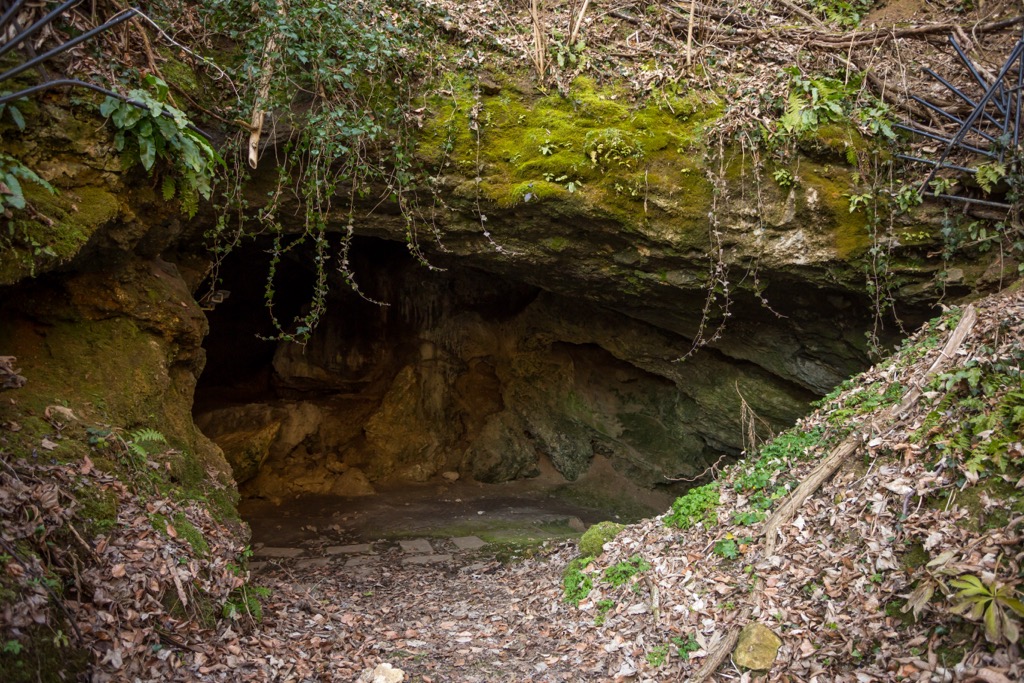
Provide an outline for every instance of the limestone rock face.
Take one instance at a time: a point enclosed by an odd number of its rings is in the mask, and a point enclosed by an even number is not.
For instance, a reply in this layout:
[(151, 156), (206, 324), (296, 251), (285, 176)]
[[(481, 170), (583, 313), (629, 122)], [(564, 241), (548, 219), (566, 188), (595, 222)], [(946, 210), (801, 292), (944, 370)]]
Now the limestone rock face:
[(177, 267), (159, 259), (134, 259), (111, 263), (105, 271), (70, 272), (62, 277), (23, 282), (0, 299), (0, 348), (18, 358), (18, 366), (28, 381), (17, 396), (24, 406), (43, 408), (57, 399), (66, 404), (85, 424), (106, 424), (126, 428), (147, 427), (162, 433), (177, 452), (166, 464), (183, 472), (214, 472), (223, 484), (232, 484), (231, 470), (220, 449), (195, 427), (191, 414), (194, 390), (206, 359), (201, 344), (207, 329), (206, 321)]
[(783, 642), (772, 630), (757, 622), (746, 625), (740, 633), (733, 656), (737, 665), (755, 671), (769, 671)]

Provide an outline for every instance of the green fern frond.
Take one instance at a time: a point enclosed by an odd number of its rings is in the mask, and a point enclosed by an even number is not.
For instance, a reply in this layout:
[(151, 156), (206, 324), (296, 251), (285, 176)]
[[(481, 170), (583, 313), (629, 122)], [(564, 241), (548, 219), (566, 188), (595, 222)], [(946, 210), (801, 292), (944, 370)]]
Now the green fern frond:
[(162, 433), (150, 428), (141, 428), (129, 434), (129, 441), (134, 444), (145, 443), (168, 443), (165, 437)]

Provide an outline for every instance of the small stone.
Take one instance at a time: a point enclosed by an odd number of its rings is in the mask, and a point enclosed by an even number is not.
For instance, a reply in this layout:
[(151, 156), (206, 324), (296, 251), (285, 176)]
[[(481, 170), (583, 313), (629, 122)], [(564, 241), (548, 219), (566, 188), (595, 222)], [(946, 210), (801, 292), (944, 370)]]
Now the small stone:
[(579, 518), (574, 516), (568, 519), (567, 524), (573, 531), (582, 532), (586, 531), (587, 528), (584, 522)]
[(455, 482), (459, 480), (460, 476), (459, 472), (451, 471), (443, 472), (441, 476), (446, 480), (450, 482)]
[(403, 670), (392, 667), (389, 663), (383, 663), (378, 665), (373, 669), (365, 669), (358, 679), (358, 683), (401, 683), (406, 678)]
[(772, 630), (757, 622), (746, 625), (740, 633), (734, 653), (734, 660), (737, 665), (755, 671), (768, 671), (771, 667), (775, 660), (782, 641)]

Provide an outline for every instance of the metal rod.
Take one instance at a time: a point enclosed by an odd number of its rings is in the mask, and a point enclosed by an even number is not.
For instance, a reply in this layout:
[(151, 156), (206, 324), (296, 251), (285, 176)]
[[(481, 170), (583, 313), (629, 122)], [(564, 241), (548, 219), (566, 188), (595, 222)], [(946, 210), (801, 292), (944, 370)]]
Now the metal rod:
[[(149, 110), (148, 105), (139, 101), (127, 98), (123, 95), (94, 84), (76, 79), (59, 79), (23, 89), (16, 92), (0, 96), (0, 105), (8, 103), (51, 88), (73, 86), (86, 88), (94, 91), (123, 101), (140, 109)], [(213, 139), (208, 133), (192, 124), (188, 124), (186, 127), (209, 140)], [(164, 110), (161, 115), (173, 119), (175, 115)]]
[[(0, 75), (0, 83), (9, 79), (77, 45), (94, 36), (135, 16), (138, 12), (134, 8), (128, 10), (123, 14), (68, 41)], [(71, 2), (80, 0), (68, 0)]]
[[(906, 124), (894, 123), (894, 127), (942, 142), (950, 143), (952, 139), (924, 131), (912, 126), (904, 125)], [(992, 151), (979, 148), (966, 144), (961, 141), (958, 145), (967, 150), (981, 154), (990, 158), (995, 158), (998, 156)]]
[[(959, 90), (945, 79), (929, 68), (925, 68), (924, 71), (930, 75), (956, 95), (962, 99), (973, 108), (977, 108), (977, 103)], [(984, 116), (997, 126), (999, 126), (1000, 122), (985, 112)]]
[(1001, 209), (1007, 209), (1012, 208), (1010, 204), (961, 196), (942, 194), (929, 194), (925, 193), (923, 197), (932, 197), (942, 199), (960, 201), (968, 203), (972, 203)]
[[(951, 113), (931, 103), (916, 95), (911, 95), (911, 99), (920, 104), (926, 107), (932, 111), (945, 117), (963, 126), (964, 121)], [(997, 142), (996, 138), (980, 130), (975, 127), (971, 132), (976, 134), (993, 143)]]
[(1, 57), (22, 42), (33, 35), (59, 15), (82, 0), (66, 0), (65, 2), (22, 31), (4, 45), (0, 47), (0, 57)]
[(5, 11), (3, 15), (0, 18), (0, 30), (4, 30), (20, 8), (24, 4), (25, 0), (15, 0), (9, 9)]
[[(909, 155), (899, 154), (899, 153), (894, 156), (901, 159), (926, 164), (932, 166), (940, 165), (936, 161)], [(961, 171), (972, 175), (976, 173), (978, 169), (974, 169), (946, 163), (942, 163), (940, 167), (946, 169)]]
[[(1013, 113), (1014, 121), (1013, 151), (1015, 155), (1019, 153), (1020, 132), (1022, 108), (1022, 94), (1024, 94), (1024, 55), (1022, 55), (1018, 67), (1018, 82), (1016, 90), (1016, 106)], [(1024, 42), (1024, 36), (1021, 41)]]
[[(951, 34), (949, 37), (949, 41), (963, 64), (974, 77), (977, 82), (983, 89), (987, 89), (989, 86), (982, 77), (973, 64), (956, 41), (955, 36)], [(995, 104), (1002, 114), (1006, 115), (1006, 110), (999, 101)]]
[[(961, 144), (967, 132), (982, 115), (990, 99), (994, 96), (996, 85), (1004, 80), (1014, 62), (1020, 60), (1024, 52), (1024, 39), (1020, 39), (997, 76), (996, 81), (987, 91), (959, 131), (949, 142), (939, 162), (943, 164), (955, 145)], [(922, 185), (922, 189), (928, 186), (938, 168), (933, 168)]]

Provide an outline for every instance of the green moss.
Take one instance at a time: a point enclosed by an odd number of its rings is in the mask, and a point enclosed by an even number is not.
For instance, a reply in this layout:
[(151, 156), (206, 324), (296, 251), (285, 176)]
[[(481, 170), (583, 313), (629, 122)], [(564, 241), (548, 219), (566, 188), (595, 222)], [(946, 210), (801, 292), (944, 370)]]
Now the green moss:
[(871, 239), (868, 227), (868, 219), (862, 211), (849, 211), (849, 195), (853, 186), (848, 175), (845, 171), (807, 168), (806, 164), (800, 174), (803, 186), (807, 195), (807, 203), (817, 205), (812, 209), (818, 213), (818, 220), (809, 223), (823, 226), (834, 234), (836, 253), (839, 260), (850, 261), (864, 254), (871, 247)]
[(92, 486), (82, 486), (75, 490), (75, 495), (81, 507), (77, 514), (85, 523), (86, 536), (93, 537), (107, 533), (117, 524), (118, 498), (115, 492), (109, 489), (103, 489)]
[(164, 515), (157, 513), (150, 515), (150, 521), (154, 529), (165, 535), (174, 535), (186, 541), (197, 555), (204, 557), (209, 554), (209, 546), (202, 534), (181, 512), (177, 512), (170, 520)]
[(45, 189), (26, 182), (24, 189), (26, 197), (40, 215), (47, 216), (50, 220), (46, 221), (21, 216), (12, 221), (9, 233), (0, 244), (4, 256), (0, 260), (0, 285), (11, 284), (25, 277), (33, 276), (55, 265), (67, 262), (76, 255), (98, 229), (113, 220), (119, 213), (119, 203), (116, 197), (102, 188), (89, 186), (51, 196)]
[(929, 553), (924, 549), (923, 545), (919, 543), (914, 543), (903, 554), (901, 560), (903, 567), (908, 571), (912, 571), (925, 565), (932, 559)]
[[(512, 84), (494, 95), (481, 97), (477, 122), (480, 135), (479, 146), (470, 116), (475, 101), (471, 81), (453, 78), (446, 83), (445, 94), (431, 99), (432, 116), (426, 121), (416, 151), (427, 164), (450, 166), (462, 173), (476, 173), (478, 156), (482, 174), (481, 190), (487, 199), (502, 207), (520, 206), (527, 194), (536, 199), (580, 197), (623, 225), (643, 224), (643, 216), (638, 218), (637, 205), (648, 191), (678, 197), (678, 207), (693, 207), (694, 215), (705, 219), (710, 190), (697, 173), (687, 178), (681, 171), (697, 166), (698, 155), (687, 156), (708, 123), (722, 114), (719, 100), (690, 93), (674, 102), (675, 113), (653, 101), (634, 106), (621, 91), (598, 85), (584, 77), (575, 79), (568, 94), (525, 95)], [(582, 182), (582, 187), (574, 195), (557, 183)]]
[(866, 151), (872, 146), (851, 121), (838, 121), (823, 124), (803, 132), (797, 142), (799, 149), (810, 157), (827, 162), (840, 162), (853, 166), (857, 166), (857, 156), (859, 152)]
[(569, 246), (569, 241), (563, 237), (553, 237), (549, 238), (546, 238), (540, 242), (546, 248), (555, 252), (560, 252), (565, 250)]
[(603, 546), (608, 542), (615, 538), (621, 530), (625, 528), (625, 525), (609, 521), (604, 521), (590, 527), (579, 540), (579, 549), (582, 556), (600, 556), (603, 552)]

